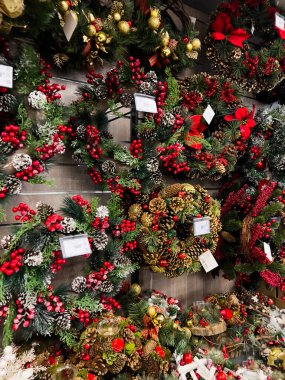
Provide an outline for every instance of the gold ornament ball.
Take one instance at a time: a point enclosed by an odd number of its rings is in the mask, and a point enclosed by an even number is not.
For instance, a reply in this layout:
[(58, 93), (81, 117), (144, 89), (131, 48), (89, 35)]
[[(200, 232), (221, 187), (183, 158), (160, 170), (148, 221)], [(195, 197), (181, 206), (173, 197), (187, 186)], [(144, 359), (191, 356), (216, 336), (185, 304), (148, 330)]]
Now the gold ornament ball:
[(163, 49), (162, 47), (161, 53), (162, 57), (167, 58), (171, 55), (171, 49), (168, 47), (164, 47)]
[(94, 22), (95, 20), (95, 15), (94, 17), (93, 13), (89, 12), (88, 14), (88, 18), (89, 22)]
[(159, 313), (158, 315), (157, 313), (156, 320), (160, 323), (158, 324), (162, 324), (165, 320), (165, 318), (163, 314)]
[(150, 29), (154, 30), (158, 30), (161, 24), (160, 18), (151, 16), (148, 20), (148, 25)]
[(197, 51), (201, 49), (201, 42), (198, 38), (194, 38), (191, 43), (192, 43), (193, 50)]
[(118, 28), (121, 33), (124, 34), (128, 34), (130, 31), (130, 26), (128, 22), (126, 21), (120, 21), (118, 24)]
[(155, 317), (157, 313), (156, 314), (156, 310), (154, 306), (149, 306), (147, 310), (148, 315), (152, 318), (153, 318)]
[(141, 293), (141, 286), (139, 284), (135, 283), (131, 285), (130, 290), (132, 292), (137, 296)]
[(161, 42), (164, 47), (167, 47), (169, 44), (170, 40), (169, 36), (165, 35), (163, 37), (162, 35)]
[(188, 42), (186, 46), (186, 50), (189, 52), (191, 52), (193, 50), (193, 46), (191, 42)]
[(96, 36), (96, 38), (99, 43), (103, 43), (106, 42), (107, 37), (105, 33), (101, 31), (99, 31)]
[(186, 326), (190, 328), (193, 327), (193, 321), (191, 320), (187, 320), (186, 324), (188, 325)]
[(117, 22), (119, 22), (121, 19), (121, 14), (119, 12), (115, 12), (113, 15), (114, 20)]
[(95, 26), (91, 24), (90, 23), (87, 27), (87, 31), (86, 34), (90, 37), (91, 37), (95, 36), (97, 32)]
[(67, 1), (61, 1), (59, 4), (60, 10), (64, 12), (65, 12), (69, 9), (69, 5)]
[(159, 9), (157, 8), (151, 8), (150, 12), (150, 16), (153, 17), (159, 17), (160, 13)]

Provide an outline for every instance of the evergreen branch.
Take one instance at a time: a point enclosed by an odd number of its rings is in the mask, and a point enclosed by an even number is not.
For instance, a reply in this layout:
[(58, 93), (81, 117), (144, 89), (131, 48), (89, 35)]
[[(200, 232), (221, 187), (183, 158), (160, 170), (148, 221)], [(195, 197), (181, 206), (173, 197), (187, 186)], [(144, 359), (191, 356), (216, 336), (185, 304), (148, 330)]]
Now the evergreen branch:
[(12, 328), (13, 322), (16, 312), (15, 307), (11, 305), (9, 305), (8, 314), (6, 319), (4, 323), (3, 335), (2, 342), (2, 346), (3, 348), (11, 344), (11, 343), (13, 339), (13, 332)]
[(82, 223), (85, 223), (86, 221), (86, 216), (82, 207), (79, 205), (69, 197), (66, 197), (63, 202), (63, 206), (60, 209), (61, 213), (62, 211), (64, 215), (71, 217), (78, 221)]
[(249, 275), (255, 272), (261, 272), (265, 270), (266, 269), (266, 265), (263, 264), (258, 262), (254, 262), (256, 263), (247, 263), (239, 264), (234, 267), (235, 271), (238, 272)]

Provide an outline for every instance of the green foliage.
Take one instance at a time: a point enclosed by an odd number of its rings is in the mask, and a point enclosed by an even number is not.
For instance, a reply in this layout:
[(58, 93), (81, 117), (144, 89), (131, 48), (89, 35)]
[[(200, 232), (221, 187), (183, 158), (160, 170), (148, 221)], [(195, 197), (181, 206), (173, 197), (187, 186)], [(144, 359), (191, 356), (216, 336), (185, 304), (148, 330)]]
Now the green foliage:
[(166, 74), (168, 85), (168, 91), (166, 101), (166, 107), (167, 111), (171, 111), (178, 103), (180, 99), (180, 91), (178, 82), (171, 73), (171, 72), (170, 68), (167, 68), (165, 72)]
[(275, 262), (273, 262), (266, 268), (272, 272), (277, 273), (281, 276), (285, 277), (285, 268), (284, 264), (279, 263)]
[(0, 209), (0, 222), (5, 222), (6, 220), (6, 215), (5, 211), (1, 206)]
[(84, 212), (83, 208), (78, 204), (71, 198), (70, 197), (66, 197), (63, 202), (63, 206), (60, 209), (61, 212), (65, 215), (73, 218), (79, 222), (84, 223), (86, 222), (86, 215)]
[(12, 343), (13, 337), (13, 332), (12, 328), (14, 317), (15, 319), (16, 312), (15, 307), (11, 305), (9, 305), (9, 307), (7, 317), (4, 323), (3, 335), (2, 342), (2, 346), (3, 348)]
[(261, 224), (267, 222), (269, 218), (273, 216), (278, 214), (283, 208), (284, 207), (283, 203), (279, 202), (275, 202), (265, 206), (261, 212), (255, 220), (255, 223), (259, 223)]
[(143, 323), (143, 318), (144, 316), (147, 312), (148, 307), (148, 303), (145, 301), (143, 300), (137, 303), (133, 303), (129, 305), (129, 318), (140, 325)]
[(258, 262), (254, 262), (256, 263), (247, 263), (239, 264), (234, 267), (235, 271), (238, 272), (249, 275), (255, 272), (261, 272), (265, 270), (266, 269), (266, 265), (263, 264)]
[(77, 307), (83, 310), (87, 310), (89, 312), (96, 312), (100, 311), (100, 303), (98, 299), (94, 299), (90, 294), (87, 293), (82, 296), (83, 297), (78, 298), (74, 298), (72, 302), (70, 304), (70, 309), (75, 308)]
[(67, 330), (60, 329), (56, 329), (55, 333), (58, 335), (62, 343), (70, 349), (77, 351), (78, 349), (78, 338), (76, 334), (71, 331)]

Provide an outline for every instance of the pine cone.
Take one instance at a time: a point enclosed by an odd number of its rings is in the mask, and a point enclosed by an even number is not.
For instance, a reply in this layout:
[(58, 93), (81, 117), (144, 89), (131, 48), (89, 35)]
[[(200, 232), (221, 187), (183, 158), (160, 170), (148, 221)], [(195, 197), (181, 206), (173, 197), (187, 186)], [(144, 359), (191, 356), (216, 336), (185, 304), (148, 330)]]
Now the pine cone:
[(82, 149), (76, 149), (73, 154), (72, 157), (73, 160), (78, 164), (83, 164), (84, 162), (84, 156), (81, 150)]
[(102, 358), (103, 357), (97, 356), (95, 358), (91, 360), (89, 366), (90, 366), (90, 370), (96, 374), (98, 376), (103, 376), (107, 374), (108, 372), (108, 367), (107, 365)]
[(142, 212), (142, 206), (139, 204), (137, 203), (130, 206), (128, 211), (128, 215), (130, 219), (130, 220), (135, 221), (141, 216)]
[(45, 221), (46, 220), (48, 216), (52, 215), (54, 212), (54, 208), (53, 210), (52, 206), (51, 206), (40, 201), (40, 202), (37, 203), (36, 206), (37, 215), (40, 217), (41, 221)]
[(22, 188), (22, 184), (21, 180), (16, 177), (12, 175), (10, 175), (5, 178), (5, 182), (4, 185), (7, 189), (7, 193), (12, 195), (19, 194)]
[(140, 129), (138, 134), (141, 139), (146, 140), (151, 140), (156, 137), (156, 133), (155, 129), (151, 129), (146, 127), (142, 129)]
[(79, 276), (73, 279), (71, 286), (72, 290), (77, 293), (82, 293), (86, 288), (86, 280), (83, 276)]
[(36, 91), (31, 92), (28, 97), (28, 104), (33, 108), (39, 110), (44, 109), (44, 108), (47, 103), (46, 95), (40, 91), (34, 90)]
[(0, 246), (2, 249), (6, 249), (9, 248), (10, 245), (12, 241), (13, 237), (12, 235), (6, 235), (4, 236), (3, 236), (0, 242)]
[(153, 198), (149, 203), (149, 208), (150, 212), (154, 213), (159, 212), (165, 212), (166, 210), (166, 204), (164, 200), (162, 198), (158, 197), (157, 198)]
[(120, 102), (124, 108), (125, 107), (130, 108), (132, 106), (133, 98), (133, 94), (129, 93), (123, 93), (120, 97)]
[(16, 101), (16, 99), (14, 95), (10, 94), (5, 94), (0, 97), (0, 111), (6, 113), (11, 111), (15, 105)]
[(172, 197), (172, 199), (170, 201), (169, 206), (173, 211), (174, 213), (178, 213), (182, 211), (184, 209), (185, 203), (183, 199), (179, 197)]
[(135, 336), (133, 332), (129, 328), (125, 328), (123, 331), (122, 337), (126, 342), (130, 342), (134, 340)]
[(96, 231), (94, 235), (93, 236), (93, 244), (97, 250), (101, 251), (105, 249), (108, 243), (108, 235), (104, 232), (102, 232)]
[(160, 367), (160, 363), (157, 359), (156, 361), (152, 356), (148, 356), (146, 357), (142, 357), (142, 369), (148, 376), (152, 376), (154, 380), (155, 379), (159, 379)]
[(120, 373), (123, 369), (127, 361), (127, 357), (125, 354), (119, 353), (116, 358), (115, 362), (110, 366), (109, 367), (109, 371), (114, 374), (116, 374)]
[(108, 140), (112, 140), (113, 138), (112, 134), (110, 132), (106, 131), (100, 131), (99, 136), (101, 138)]
[(160, 196), (164, 198), (172, 197), (177, 195), (180, 191), (183, 191), (183, 184), (174, 184), (169, 186), (168, 186), (159, 193), (159, 197)]
[(168, 127), (172, 127), (174, 125), (175, 121), (175, 116), (170, 112), (166, 112), (162, 115), (161, 122), (161, 126), (165, 128), (165, 127), (167, 128)]
[(155, 184), (153, 185), (158, 186), (162, 184), (163, 180), (162, 173), (159, 171), (157, 171), (150, 174), (150, 180)]
[(117, 267), (126, 267), (131, 265), (131, 262), (129, 258), (123, 254), (119, 255), (114, 261), (114, 265)]
[(146, 227), (150, 227), (151, 226), (153, 221), (153, 216), (149, 213), (145, 212), (142, 214), (141, 221), (142, 225)]
[(175, 223), (173, 219), (173, 215), (169, 213), (167, 213), (166, 216), (162, 217), (159, 222), (159, 228), (166, 230), (171, 230), (175, 225)]
[(214, 138), (220, 142), (223, 142), (225, 138), (225, 135), (223, 131), (222, 130), (218, 130), (214, 132), (213, 132), (211, 137)]
[(7, 143), (2, 141), (0, 137), (0, 151), (2, 155), (7, 155), (11, 152), (13, 151), (13, 145), (11, 143)]
[(102, 282), (100, 286), (100, 291), (103, 293), (111, 293), (114, 289), (114, 284), (109, 280), (107, 279), (103, 281)]
[(31, 157), (27, 154), (23, 153), (19, 153), (15, 154), (12, 160), (12, 164), (15, 170), (17, 171), (21, 171), (28, 168), (28, 167), (32, 165), (32, 161)]
[(40, 250), (36, 250), (36, 251), (25, 253), (23, 260), (26, 265), (27, 263), (27, 266), (31, 266), (35, 267), (41, 265), (43, 261), (43, 254)]
[(82, 125), (79, 125), (76, 130), (76, 133), (77, 137), (83, 140), (85, 140), (86, 136), (86, 126)]
[(235, 46), (232, 50), (232, 58), (237, 61), (241, 58), (242, 54), (242, 50), (240, 48), (236, 47)]
[(116, 165), (113, 161), (107, 160), (102, 164), (101, 168), (103, 173), (105, 173), (109, 175), (114, 175), (116, 170)]
[(141, 367), (142, 365), (140, 356), (136, 351), (131, 354), (127, 361), (127, 365), (134, 371), (138, 371)]
[(146, 162), (146, 167), (149, 172), (153, 173), (158, 171), (159, 167), (159, 162), (156, 157), (153, 157), (149, 158)]
[(62, 229), (62, 233), (67, 234), (75, 231), (76, 229), (76, 223), (74, 219), (70, 217), (64, 217), (62, 221), (61, 222)]
[(100, 84), (96, 86), (93, 86), (93, 90), (95, 95), (97, 99), (102, 100), (106, 99), (108, 96), (108, 91), (105, 85), (101, 84)]
[(56, 319), (56, 323), (59, 328), (63, 330), (70, 330), (71, 326), (71, 315), (67, 312), (62, 312), (64, 313), (60, 313)]

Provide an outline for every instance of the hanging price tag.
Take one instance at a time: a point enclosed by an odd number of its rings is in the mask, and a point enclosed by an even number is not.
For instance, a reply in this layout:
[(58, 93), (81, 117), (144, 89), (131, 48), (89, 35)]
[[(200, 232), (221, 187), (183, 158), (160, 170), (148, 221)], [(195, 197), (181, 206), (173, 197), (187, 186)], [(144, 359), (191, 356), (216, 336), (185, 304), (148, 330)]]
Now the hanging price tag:
[(137, 93), (134, 94), (134, 95), (136, 111), (142, 112), (153, 113), (157, 113), (157, 106), (155, 97), (148, 95)]
[(280, 29), (283, 30), (285, 30), (285, 20), (284, 15), (283, 17), (280, 13), (276, 12), (275, 15), (275, 26)]
[(269, 259), (272, 263), (273, 259), (271, 251), (271, 248), (269, 244), (265, 242), (263, 243), (264, 245), (264, 251), (266, 255), (266, 256), (268, 259), (268, 261)]
[(210, 124), (212, 121), (215, 115), (215, 113), (212, 107), (210, 106), (212, 105), (208, 105), (205, 110), (203, 114), (203, 118), (205, 119), (208, 124)]
[(189, 16), (190, 20), (193, 25), (194, 26), (195, 26), (196, 20), (196, 18), (192, 16)]
[(203, 254), (199, 256), (199, 260), (205, 271), (207, 273), (214, 269), (214, 268), (218, 267), (218, 264), (211, 252), (212, 251), (208, 250), (203, 253)]
[(193, 218), (194, 236), (198, 236), (203, 235), (210, 233), (210, 217), (203, 217), (201, 218)]
[(252, 36), (253, 35), (255, 30), (255, 28), (253, 24), (252, 23), (251, 32)]
[(68, 42), (69, 42), (78, 24), (78, 19), (77, 14), (73, 11), (71, 11), (66, 14), (65, 21), (63, 29), (63, 31)]
[(14, 87), (13, 86), (13, 67), (11, 66), (4, 65), (0, 65), (0, 86), (10, 88)]
[(88, 254), (92, 253), (87, 234), (77, 234), (79, 235), (74, 235), (60, 238), (59, 240), (63, 258), (69, 258), (82, 255)]

